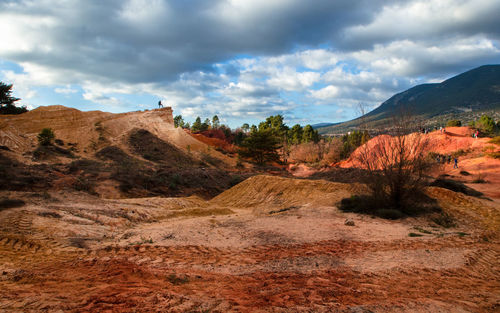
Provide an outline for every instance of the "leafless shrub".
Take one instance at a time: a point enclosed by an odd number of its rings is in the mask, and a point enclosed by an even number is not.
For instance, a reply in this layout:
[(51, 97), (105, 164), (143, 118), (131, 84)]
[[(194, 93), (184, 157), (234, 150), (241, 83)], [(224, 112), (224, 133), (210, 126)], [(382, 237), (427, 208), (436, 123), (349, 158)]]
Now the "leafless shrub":
[(303, 163), (316, 163), (320, 162), (324, 164), (329, 164), (340, 161), (342, 148), (342, 144), (341, 140), (337, 138), (333, 138), (332, 140), (322, 140), (318, 143), (310, 142), (292, 146), (290, 149), (290, 159), (296, 162)]
[(359, 148), (354, 154), (355, 163), (369, 172), (364, 181), (372, 191), (372, 199), (379, 206), (397, 210), (408, 214), (413, 213), (421, 203), (420, 201), (425, 197), (423, 191), (427, 181), (427, 173), (435, 163), (428, 157), (429, 137), (418, 132), (410, 133), (417, 129), (412, 114), (407, 111), (402, 110), (393, 116), (391, 125), (387, 128), (392, 135), (380, 135)]

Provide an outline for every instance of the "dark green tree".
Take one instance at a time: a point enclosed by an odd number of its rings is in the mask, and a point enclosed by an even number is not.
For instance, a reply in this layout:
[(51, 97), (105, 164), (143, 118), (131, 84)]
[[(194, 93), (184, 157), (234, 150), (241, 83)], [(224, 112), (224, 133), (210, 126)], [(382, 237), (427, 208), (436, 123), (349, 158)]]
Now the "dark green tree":
[(16, 98), (11, 95), (13, 86), (11, 83), (10, 85), (0, 82), (0, 114), (19, 114), (24, 113), (28, 111), (25, 106), (19, 107), (15, 106), (15, 102), (19, 101), (21, 99)]
[(183, 128), (185, 123), (182, 117), (182, 115), (178, 115), (174, 117), (174, 125), (176, 128), (179, 127)]
[(343, 146), (343, 150), (341, 154), (341, 158), (343, 159), (348, 158), (353, 151), (358, 147), (365, 143), (370, 139), (369, 134), (365, 131), (354, 131), (347, 134), (345, 134), (342, 138)]
[(475, 127), (479, 129), (481, 133), (483, 133), (488, 136), (492, 136), (496, 134), (497, 128), (494, 121), (490, 116), (486, 115), (482, 115), (480, 119), (479, 120), (475, 122)]
[(316, 143), (319, 142), (319, 135), (317, 131), (313, 129), (311, 125), (307, 125), (303, 128), (302, 141), (303, 143), (312, 142)]
[(201, 118), (198, 116), (192, 126), (191, 129), (194, 132), (201, 131), (202, 127)]
[(288, 131), (288, 126), (285, 125), (283, 121), (283, 116), (281, 115), (277, 115), (273, 116), (269, 116), (266, 120), (266, 121), (260, 123), (259, 126), (259, 130), (264, 129), (271, 129), (275, 135), (281, 138), (283, 138), (286, 133), (287, 129)]
[(213, 129), (218, 129), (220, 126), (220, 121), (217, 115), (214, 115), (212, 119), (212, 125)]
[(297, 145), (301, 143), (302, 142), (303, 130), (302, 126), (298, 124), (296, 124), (291, 128), (289, 132), (288, 139), (291, 144)]
[(201, 127), (201, 131), (205, 131), (209, 129), (211, 125), (210, 119), (208, 118), (207, 117), (203, 123), (202, 123)]
[(258, 164), (263, 164), (269, 161), (279, 161), (279, 155), (278, 151), (281, 147), (282, 142), (280, 138), (275, 135), (272, 129), (260, 129), (254, 132), (253, 132), (245, 139), (241, 145), (241, 149), (239, 150), (239, 154), (243, 157), (247, 157), (252, 159)]
[(446, 125), (448, 127), (460, 127), (461, 125), (461, 121), (459, 120), (449, 120)]

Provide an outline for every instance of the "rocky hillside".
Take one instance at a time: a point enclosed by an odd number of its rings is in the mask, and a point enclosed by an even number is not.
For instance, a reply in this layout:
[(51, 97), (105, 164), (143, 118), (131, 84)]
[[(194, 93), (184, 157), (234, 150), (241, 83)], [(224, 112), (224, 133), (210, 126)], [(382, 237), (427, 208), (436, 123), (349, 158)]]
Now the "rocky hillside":
[[(161, 195), (168, 196), (198, 194), (204, 196), (213, 196), (226, 189), (232, 184), (233, 177), (227, 171), (234, 169), (236, 161), (191, 136), (182, 129), (174, 127), (171, 108), (116, 114), (97, 111), (85, 112), (61, 106), (39, 107), (38, 109), (20, 115), (0, 116), (0, 188), (11, 190), (75, 189), (106, 197)], [(37, 136), (43, 128), (51, 128), (55, 134), (55, 142), (45, 147), (38, 144)]]

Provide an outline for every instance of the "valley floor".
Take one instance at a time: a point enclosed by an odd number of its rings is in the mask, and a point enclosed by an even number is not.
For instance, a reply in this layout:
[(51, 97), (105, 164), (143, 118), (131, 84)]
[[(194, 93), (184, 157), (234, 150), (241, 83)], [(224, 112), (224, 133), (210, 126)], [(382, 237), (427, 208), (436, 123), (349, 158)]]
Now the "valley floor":
[[(435, 187), (428, 190), (456, 220), (457, 227), (443, 228), (422, 217), (393, 221), (340, 212), (335, 203), (363, 187), (347, 184), (257, 176), (249, 179), (209, 201), (198, 198), (153, 198), (105, 200), (78, 193), (61, 192), (48, 194), (5, 192), (1, 196), (25, 199), (26, 206), (0, 210), (0, 311), (5, 312), (395, 312), (492, 312), (500, 310), (500, 242), (499, 238), (500, 210), (497, 202), (470, 197)], [(347, 218), (354, 220), (355, 226), (344, 225)]]

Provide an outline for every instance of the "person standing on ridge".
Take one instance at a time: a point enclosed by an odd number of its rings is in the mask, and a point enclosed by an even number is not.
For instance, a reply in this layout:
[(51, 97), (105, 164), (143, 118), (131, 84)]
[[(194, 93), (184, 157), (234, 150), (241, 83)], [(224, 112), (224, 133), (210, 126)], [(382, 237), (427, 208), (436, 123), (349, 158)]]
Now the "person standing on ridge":
[(456, 156), (454, 159), (454, 167), (452, 168), (455, 168), (453, 169), (458, 168), (458, 159)]
[(158, 102), (158, 107), (160, 108), (164, 108), (163, 107), (161, 100)]

